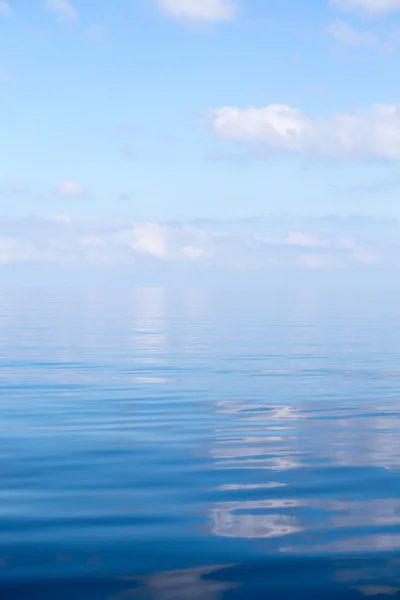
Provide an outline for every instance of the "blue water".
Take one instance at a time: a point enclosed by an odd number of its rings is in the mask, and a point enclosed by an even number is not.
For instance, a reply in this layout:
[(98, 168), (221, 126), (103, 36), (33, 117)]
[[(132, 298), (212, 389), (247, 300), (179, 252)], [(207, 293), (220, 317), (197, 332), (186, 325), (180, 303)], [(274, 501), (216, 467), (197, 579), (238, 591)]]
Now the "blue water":
[(400, 597), (400, 302), (396, 293), (294, 290), (234, 291), (177, 290), (126, 287), (122, 289), (5, 289), (0, 292), (0, 599), (125, 600), (135, 597), (162, 600), (185, 599), (324, 598)]

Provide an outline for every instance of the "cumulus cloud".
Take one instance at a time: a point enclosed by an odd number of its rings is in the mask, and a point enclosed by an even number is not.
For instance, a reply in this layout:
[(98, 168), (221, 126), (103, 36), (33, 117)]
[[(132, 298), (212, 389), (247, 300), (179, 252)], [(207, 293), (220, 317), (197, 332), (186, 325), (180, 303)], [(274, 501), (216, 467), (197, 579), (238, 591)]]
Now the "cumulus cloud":
[(47, 10), (55, 12), (58, 16), (59, 20), (64, 21), (73, 21), (77, 19), (78, 13), (72, 5), (68, 0), (46, 0), (45, 7)]
[(400, 11), (400, 0), (331, 0), (331, 5), (339, 9), (349, 11), (362, 11), (374, 15), (381, 15), (393, 11)]
[(392, 104), (377, 104), (366, 110), (356, 110), (346, 113), (339, 113), (328, 116), (312, 116), (288, 105), (276, 105), (272, 104), (261, 108), (252, 107), (243, 109), (232, 107), (224, 107), (211, 111), (210, 118), (212, 128), (216, 135), (225, 139), (253, 144), (263, 144), (274, 152), (307, 153), (314, 155), (353, 159), (372, 158), (395, 160), (400, 159), (400, 105)]
[(132, 230), (132, 239), (129, 243), (134, 250), (142, 254), (146, 254), (161, 259), (166, 258), (167, 254), (167, 248), (166, 231), (163, 227), (156, 223), (149, 223), (147, 224), (140, 225)]
[(84, 189), (77, 183), (73, 181), (69, 180), (65, 180), (60, 182), (55, 186), (53, 190), (56, 195), (66, 197), (84, 197), (85, 193)]
[(155, 222), (145, 222), (129, 227), (121, 227), (116, 230), (106, 234), (98, 234), (86, 236), (81, 240), (87, 246), (102, 248), (107, 247), (113, 252), (119, 255), (129, 253), (131, 257), (146, 257), (158, 260), (167, 261), (197, 260), (210, 258), (213, 254), (213, 236), (197, 228), (182, 224), (173, 226)]
[(173, 18), (180, 19), (186, 19), (211, 22), (224, 21), (230, 21), (234, 19), (237, 11), (236, 4), (231, 0), (158, 0), (159, 7), (165, 14)]
[[(175, 267), (240, 270), (269, 269), (342, 269), (360, 266), (371, 269), (377, 263), (400, 268), (400, 222), (375, 226), (375, 233), (371, 224), (349, 221), (337, 221), (285, 219), (278, 225), (276, 218), (249, 222), (216, 221), (202, 224), (145, 222), (133, 223), (119, 221), (87, 222), (69, 219), (65, 214), (47, 218), (0, 219), (0, 264), (33, 262), (82, 265), (89, 264), (131, 264), (146, 269), (152, 265), (161, 265), (162, 269)], [(354, 234), (344, 238), (342, 232), (344, 228)], [(297, 222), (299, 228), (293, 229), (293, 220)], [(261, 230), (265, 235), (258, 235), (257, 229)]]
[(11, 13), (11, 8), (7, 1), (6, 0), (0, 0), (0, 15), (6, 15)]

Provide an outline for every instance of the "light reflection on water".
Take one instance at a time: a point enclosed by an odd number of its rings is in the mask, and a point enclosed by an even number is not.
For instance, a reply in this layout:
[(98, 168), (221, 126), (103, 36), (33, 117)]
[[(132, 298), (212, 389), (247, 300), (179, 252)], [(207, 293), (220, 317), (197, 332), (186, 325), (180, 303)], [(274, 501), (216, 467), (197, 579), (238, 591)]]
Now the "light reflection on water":
[(98, 290), (7, 290), (0, 295), (0, 390), (1, 394), (0, 499), (0, 582), (6, 598), (42, 597), (44, 586), (58, 597), (122, 599), (137, 595), (152, 598), (225, 598), (270, 597), (326, 596), (395, 595), (400, 588), (400, 568), (395, 555), (400, 549), (400, 414), (398, 408), (400, 372), (400, 309), (395, 297), (354, 298), (350, 295), (265, 293), (236, 295), (192, 290), (172, 291), (161, 288), (131, 288), (122, 292)]

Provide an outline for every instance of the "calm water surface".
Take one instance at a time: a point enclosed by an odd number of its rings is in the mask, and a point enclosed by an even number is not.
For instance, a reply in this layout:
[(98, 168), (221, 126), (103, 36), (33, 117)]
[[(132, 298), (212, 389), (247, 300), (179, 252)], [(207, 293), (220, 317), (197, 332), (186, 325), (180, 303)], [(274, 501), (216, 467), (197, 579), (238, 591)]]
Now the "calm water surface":
[(396, 294), (294, 291), (235, 292), (175, 291), (158, 288), (53, 290), (5, 289), (0, 292), (0, 599), (125, 600), (136, 597), (163, 600), (183, 599), (324, 598), (400, 597), (400, 299)]

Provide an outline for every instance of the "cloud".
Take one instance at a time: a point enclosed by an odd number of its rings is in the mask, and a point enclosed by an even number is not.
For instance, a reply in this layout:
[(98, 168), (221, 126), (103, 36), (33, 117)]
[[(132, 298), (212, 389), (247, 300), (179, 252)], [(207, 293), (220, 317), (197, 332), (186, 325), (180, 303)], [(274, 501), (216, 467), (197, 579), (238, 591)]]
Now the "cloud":
[(338, 261), (337, 257), (330, 255), (322, 255), (311, 253), (307, 253), (305, 254), (301, 254), (296, 258), (296, 262), (298, 266), (308, 269), (335, 268), (339, 268), (343, 266), (340, 261)]
[(68, 0), (46, 0), (45, 7), (47, 10), (55, 12), (58, 16), (59, 20), (67, 22), (76, 20), (78, 16), (77, 12), (72, 5)]
[(298, 109), (287, 105), (271, 105), (261, 108), (252, 107), (243, 109), (232, 107), (225, 107), (210, 111), (211, 127), (217, 136), (224, 139), (255, 145), (263, 145), (275, 153), (286, 152), (295, 154), (304, 153), (312, 155), (350, 159), (377, 159), (396, 160), (400, 159), (400, 105), (392, 104), (377, 104), (366, 110), (356, 110), (346, 113), (339, 113), (328, 116), (310, 116)]
[(70, 217), (60, 214), (62, 215), (56, 215), (48, 218), (47, 220), (50, 222), (59, 223), (68, 224), (72, 223), (72, 219)]
[(11, 8), (9, 4), (4, 0), (0, 0), (0, 15), (7, 15), (11, 13)]
[(348, 23), (343, 21), (335, 21), (330, 24), (327, 30), (334, 40), (344, 45), (353, 46), (370, 46), (379, 45), (380, 43), (376, 35), (369, 31), (365, 30), (356, 29)]
[(364, 192), (373, 193), (380, 192), (394, 188), (399, 186), (400, 182), (399, 177), (390, 177), (380, 181), (373, 182), (369, 182), (364, 180), (363, 183), (355, 185), (332, 185), (331, 188), (342, 190), (355, 192), (359, 192), (366, 193)]
[(347, 11), (359, 11), (368, 13), (371, 15), (383, 15), (386, 13), (393, 11), (400, 11), (400, 0), (331, 0), (331, 5), (339, 9)]
[(84, 197), (85, 193), (84, 189), (77, 183), (73, 181), (69, 180), (65, 180), (60, 182), (55, 186), (53, 190), (55, 194), (59, 196), (70, 197)]
[(359, 252), (355, 252), (352, 256), (353, 260), (360, 263), (373, 265), (376, 264), (380, 263), (380, 257), (378, 253), (371, 252), (365, 251), (361, 251)]
[(393, 55), (398, 47), (399, 41), (399, 33), (396, 31), (390, 33), (376, 34), (368, 30), (356, 28), (344, 21), (338, 20), (331, 23), (327, 28), (327, 32), (336, 43), (344, 46), (364, 49), (369, 47)]
[(296, 246), (310, 248), (323, 248), (330, 245), (329, 241), (313, 233), (299, 232), (289, 232), (285, 237), (271, 237), (257, 236), (253, 239), (265, 244), (282, 245)]
[(168, 250), (167, 249), (166, 229), (156, 223), (149, 223), (136, 227), (132, 232), (132, 240), (128, 243), (135, 251), (141, 254), (147, 254), (159, 259), (163, 259), (167, 257)]
[(237, 10), (236, 4), (231, 0), (158, 0), (159, 8), (167, 15), (176, 19), (186, 19), (211, 22), (226, 21), (230, 21), (235, 18)]
[(284, 240), (285, 243), (299, 246), (310, 247), (324, 247), (328, 245), (327, 241), (314, 234), (297, 232), (290, 232)]
[(191, 246), (186, 246), (182, 248), (182, 254), (187, 257), (193, 259), (198, 259), (203, 257), (204, 255), (204, 249), (202, 248)]
[(54, 252), (47, 250), (42, 251), (36, 247), (31, 241), (5, 236), (0, 238), (0, 265), (12, 263), (36, 261), (43, 261), (48, 262), (54, 260), (55, 256)]
[(135, 254), (154, 258), (160, 260), (179, 261), (183, 259), (197, 260), (198, 259), (205, 259), (213, 254), (213, 243), (211, 235), (197, 228), (182, 224), (174, 226), (152, 222), (147, 222), (136, 225), (132, 228), (128, 228), (118, 233), (113, 234), (107, 239), (114, 244), (121, 244), (126, 246), (132, 250)]
[[(243, 221), (211, 221), (200, 224), (179, 222), (174, 223), (146, 222), (133, 223), (121, 221), (88, 222), (72, 219), (64, 214), (46, 218), (0, 219), (0, 264), (31, 262), (83, 265), (94, 264), (107, 264), (134, 265), (145, 270), (153, 265), (163, 270), (176, 267), (252, 271), (256, 269), (333, 269), (372, 268), (377, 264), (400, 269), (400, 221), (380, 222), (372, 220), (366, 224), (363, 220), (284, 218), (278, 223), (276, 217)], [(343, 229), (350, 235), (343, 238)]]

